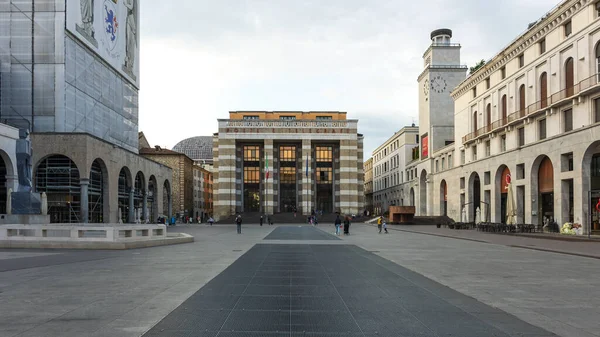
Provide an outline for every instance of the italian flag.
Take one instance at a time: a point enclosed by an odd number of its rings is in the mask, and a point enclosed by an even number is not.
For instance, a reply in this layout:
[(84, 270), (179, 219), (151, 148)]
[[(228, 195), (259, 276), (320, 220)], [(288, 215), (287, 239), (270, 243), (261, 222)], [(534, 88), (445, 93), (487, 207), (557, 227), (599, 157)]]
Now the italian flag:
[(266, 154), (265, 158), (266, 156), (265, 165), (265, 174), (267, 181), (269, 178), (269, 166), (268, 157)]

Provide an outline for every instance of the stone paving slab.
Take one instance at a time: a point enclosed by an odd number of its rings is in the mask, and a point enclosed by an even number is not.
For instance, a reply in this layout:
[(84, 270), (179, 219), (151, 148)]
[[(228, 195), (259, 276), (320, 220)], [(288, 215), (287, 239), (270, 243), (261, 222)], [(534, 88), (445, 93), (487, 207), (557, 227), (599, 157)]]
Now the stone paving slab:
[(278, 227), (267, 236), (264, 240), (329, 240), (339, 240), (339, 238), (325, 233), (317, 227), (309, 226), (292, 226)]
[[(286, 245), (258, 244), (250, 250), (166, 317), (145, 335), (153, 337), (168, 336), (203, 336), (382, 336), (459, 336), (470, 337), (495, 336), (499, 337), (518, 336), (552, 337), (556, 335), (522, 321), (498, 309), (492, 308), (355, 246), (325, 245)], [(280, 277), (256, 277), (262, 271), (285, 270), (292, 272)]]

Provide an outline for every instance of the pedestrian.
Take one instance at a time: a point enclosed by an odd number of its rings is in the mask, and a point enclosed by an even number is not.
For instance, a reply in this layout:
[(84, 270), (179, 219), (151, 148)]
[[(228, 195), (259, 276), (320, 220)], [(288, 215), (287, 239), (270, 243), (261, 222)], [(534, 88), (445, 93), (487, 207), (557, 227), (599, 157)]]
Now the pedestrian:
[(335, 221), (335, 230), (336, 228), (335, 234), (339, 236), (339, 234), (341, 223), (342, 223), (340, 218), (339, 215), (337, 215)]
[(263, 217), (261, 214), (260, 219), (260, 226), (263, 226)]
[(346, 216), (344, 222), (344, 233), (345, 235), (349, 235), (350, 220), (348, 216)]
[(389, 233), (387, 229), (387, 225), (385, 220), (383, 220), (383, 228), (385, 232), (385, 234), (388, 234)]
[(211, 227), (213, 225), (214, 221), (215, 220), (211, 217), (209, 217), (208, 222), (210, 225)]
[(381, 233), (382, 229), (383, 218), (381, 215), (377, 220), (377, 226), (379, 231), (379, 235)]
[(241, 234), (241, 229), (242, 219), (240, 214), (238, 214), (235, 221), (237, 226), (237, 233), (240, 234)]

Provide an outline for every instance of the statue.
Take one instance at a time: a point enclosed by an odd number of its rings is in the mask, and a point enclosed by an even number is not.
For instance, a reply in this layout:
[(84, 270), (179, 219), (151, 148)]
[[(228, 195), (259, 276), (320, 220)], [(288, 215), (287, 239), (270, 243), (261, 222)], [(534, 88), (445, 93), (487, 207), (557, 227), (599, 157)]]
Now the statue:
[(475, 222), (476, 224), (480, 224), (481, 222), (481, 211), (479, 207), (477, 207), (476, 210)]
[(45, 192), (43, 192), (41, 196), (41, 214), (43, 215), (47, 215), (48, 213), (48, 205), (47, 196)]
[(137, 0), (124, 0), (123, 3), (127, 10), (126, 25), (126, 53), (123, 68), (124, 72), (125, 71), (133, 77), (134, 71), (135, 58), (137, 53)]
[(29, 130), (23, 129), (19, 129), (19, 139), (16, 146), (16, 151), (18, 174), (18, 192), (31, 192), (32, 188), (32, 171), (31, 156), (32, 152), (31, 147), (31, 142), (29, 138)]
[(465, 207), (463, 205), (462, 211), (461, 222), (468, 222), (467, 216), (467, 212)]
[(8, 190), (6, 206), (6, 213), (7, 215), (11, 215), (12, 213), (12, 192), (13, 192), (12, 188), (9, 188)]
[(80, 0), (81, 24), (76, 24), (76, 29), (82, 36), (96, 47), (98, 47), (98, 44), (95, 38), (94, 21), (94, 0)]
[(121, 224), (123, 223), (122, 218), (122, 210), (120, 207), (118, 210), (118, 223)]

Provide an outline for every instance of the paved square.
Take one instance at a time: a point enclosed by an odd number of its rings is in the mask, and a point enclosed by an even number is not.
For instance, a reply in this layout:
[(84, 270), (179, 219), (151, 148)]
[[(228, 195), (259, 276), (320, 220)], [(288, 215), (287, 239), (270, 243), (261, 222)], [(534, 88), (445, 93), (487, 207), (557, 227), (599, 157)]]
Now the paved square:
[[(283, 227), (278, 227), (269, 234), (264, 240), (339, 240), (339, 238), (324, 232), (316, 227), (308, 226), (287, 226)], [(332, 229), (332, 233), (336, 230)], [(331, 226), (327, 228), (332, 228)]]
[[(353, 245), (302, 245), (258, 244), (251, 249), (166, 317), (145, 335), (149, 337), (186, 336), (386, 336), (392, 337), (409, 336), (513, 337), (520, 336), (550, 337), (555, 335), (526, 323), (511, 315), (470, 298)], [(296, 227), (279, 227), (279, 238), (287, 232), (297, 232)]]

